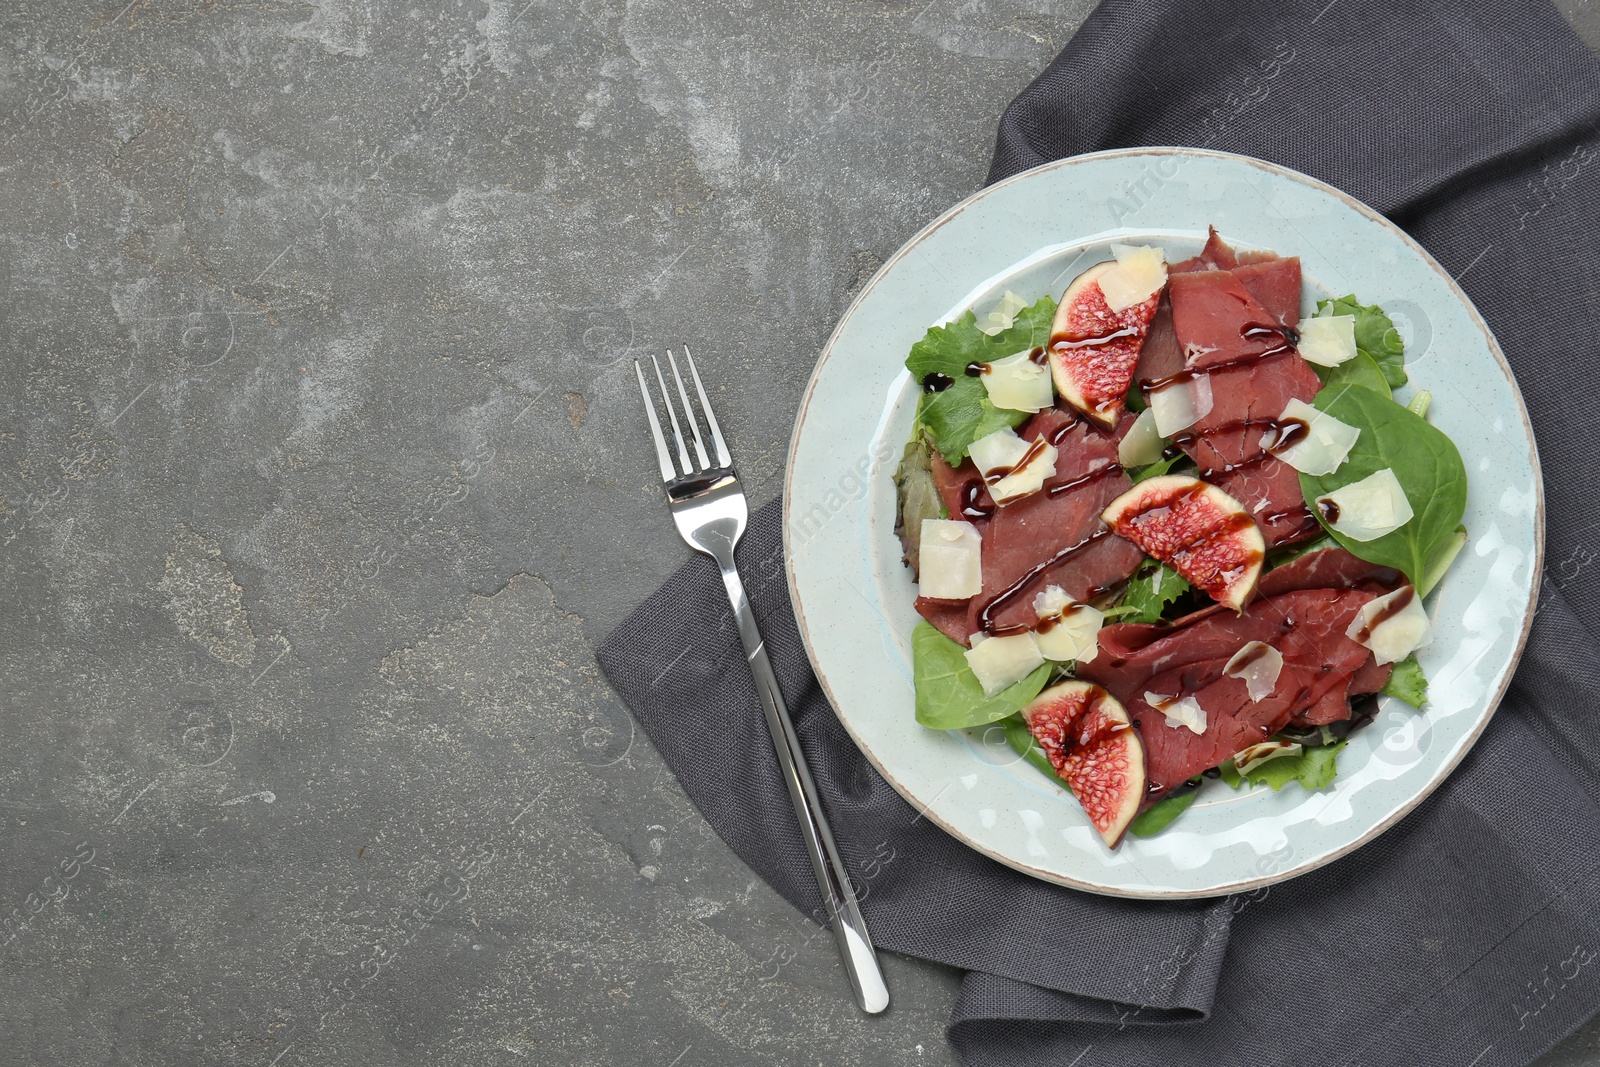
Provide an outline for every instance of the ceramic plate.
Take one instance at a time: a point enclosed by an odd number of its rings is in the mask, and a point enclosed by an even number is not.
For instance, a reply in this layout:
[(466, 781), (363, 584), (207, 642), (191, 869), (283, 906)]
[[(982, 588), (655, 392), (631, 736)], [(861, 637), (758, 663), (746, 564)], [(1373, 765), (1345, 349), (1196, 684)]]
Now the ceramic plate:
[[(1029, 875), (1088, 891), (1132, 897), (1177, 898), (1232, 893), (1286, 879), (1328, 862), (1373, 839), (1435, 789), (1480, 735), (1504, 691), (1531, 622), (1543, 545), (1542, 494), (1535, 444), (1518, 389), (1494, 338), (1460, 289), (1422, 248), (1377, 213), (1325, 183), (1245, 156), (1152, 147), (1095, 154), (1052, 163), (985, 189), (938, 218), (892, 257), (857, 297), (831, 337), (806, 391), (791, 445), (786, 484), (785, 534), (791, 593), (811, 661), (842, 722), (874, 765), (916, 808), (964, 843)], [(1471, 540), (1430, 600), (1436, 638), (1419, 655), (1431, 683), (1429, 705), (1420, 713), (1386, 697), (1376, 721), (1351, 735), (1333, 788), (1236, 791), (1214, 781), (1167, 831), (1107, 851), (1074, 798), (1014, 755), (999, 728), (937, 733), (914, 721), (911, 648), (915, 587), (894, 534), (895, 496), (892, 475), (911, 427), (918, 393), (902, 361), (925, 330), (974, 307), (984, 312), (1008, 288), (1031, 301), (1060, 292), (1084, 267), (1106, 258), (1111, 240), (1159, 244), (1173, 262), (1199, 252), (1209, 223), (1234, 245), (1301, 257), (1308, 296), (1354, 294), (1389, 311), (1406, 341), (1411, 387), (1435, 394), (1429, 418), (1457, 442), (1471, 478), (1465, 521)]]

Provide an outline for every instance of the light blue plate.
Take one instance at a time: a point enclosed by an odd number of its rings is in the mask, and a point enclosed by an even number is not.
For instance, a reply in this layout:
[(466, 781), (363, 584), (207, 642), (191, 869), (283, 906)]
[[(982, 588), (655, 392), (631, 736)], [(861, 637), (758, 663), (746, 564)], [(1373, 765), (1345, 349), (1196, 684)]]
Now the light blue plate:
[[(1518, 388), (1492, 335), (1460, 289), (1422, 248), (1381, 216), (1334, 188), (1284, 168), (1240, 156), (1183, 149), (1148, 148), (1095, 154), (1052, 163), (981, 191), (944, 214), (904, 246), (862, 290), (835, 330), (809, 383), (793, 435), (786, 486), (785, 534), (791, 593), (812, 664), (842, 722), (877, 769), (925, 816), (978, 851), (1039, 878), (1089, 891), (1130, 897), (1177, 898), (1232, 893), (1277, 882), (1329, 862), (1379, 835), (1435, 789), (1477, 739), (1505, 690), (1532, 620), (1543, 548), (1543, 499), (1535, 444)], [(1353, 734), (1330, 790), (1234, 791), (1214, 781), (1166, 832), (1107, 850), (1072, 796), (1014, 756), (999, 728), (942, 734), (914, 721), (910, 638), (915, 588), (894, 534), (894, 469), (911, 427), (918, 392), (902, 361), (926, 329), (975, 306), (982, 313), (1008, 288), (1030, 301), (1060, 292), (1087, 265), (1108, 258), (1112, 240), (1159, 243), (1173, 262), (1198, 252), (1210, 223), (1236, 246), (1301, 256), (1308, 291), (1321, 295), (1354, 294), (1391, 312), (1405, 340), (1412, 387), (1435, 394), (1429, 418), (1458, 444), (1471, 479), (1465, 522), (1472, 539), (1428, 604), (1436, 638), (1419, 656), (1431, 682), (1430, 702), (1420, 714), (1387, 697), (1376, 721)]]

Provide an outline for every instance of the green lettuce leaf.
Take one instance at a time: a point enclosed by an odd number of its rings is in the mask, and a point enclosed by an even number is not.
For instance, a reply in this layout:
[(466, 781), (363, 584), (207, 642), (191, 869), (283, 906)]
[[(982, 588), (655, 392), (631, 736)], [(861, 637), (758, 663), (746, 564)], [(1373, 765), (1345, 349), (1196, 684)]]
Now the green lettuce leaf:
[[(1314, 405), (1340, 421), (1360, 429), (1360, 436), (1342, 465), (1330, 475), (1299, 475), (1304, 499), (1334, 540), (1360, 559), (1401, 570), (1420, 588), (1426, 580), (1431, 562), (1444, 544), (1455, 537), (1465, 509), (1468, 479), (1459, 451), (1447, 435), (1388, 397), (1365, 388), (1345, 385), (1325, 388), (1314, 397)], [(1316, 498), (1385, 469), (1392, 469), (1414, 511), (1413, 518), (1398, 529), (1370, 541), (1355, 541), (1330, 528), (1315, 504)]]
[(1152, 561), (1153, 566), (1148, 565), (1131, 579), (1120, 605), (1106, 612), (1107, 617), (1119, 622), (1152, 623), (1160, 621), (1167, 607), (1191, 588), (1188, 582), (1168, 566)]
[(1333, 300), (1325, 300), (1318, 303), (1318, 314), (1355, 316), (1355, 336), (1358, 352), (1369, 356), (1379, 369), (1391, 390), (1405, 385), (1408, 379), (1404, 367), (1404, 347), (1402, 338), (1387, 314), (1378, 305), (1361, 305), (1353, 294)]
[(1331, 745), (1304, 748), (1300, 754), (1293, 756), (1280, 756), (1261, 763), (1242, 774), (1232, 760), (1225, 761), (1219, 768), (1223, 780), (1236, 789), (1246, 781), (1253, 785), (1266, 784), (1275, 791), (1292, 781), (1298, 781), (1309, 791), (1323, 789), (1332, 783), (1337, 771), (1336, 756), (1347, 742), (1341, 741)]
[(1390, 678), (1380, 692), (1394, 697), (1417, 709), (1422, 708), (1427, 698), (1428, 682), (1417, 657), (1413, 654), (1394, 665)]
[(1025, 678), (992, 697), (987, 697), (964, 657), (965, 648), (926, 622), (920, 622), (913, 631), (914, 680), (916, 693), (915, 710), (917, 721), (927, 727), (944, 730), (978, 726), (1002, 719), (1019, 711), (1042, 690), (1052, 670), (1050, 663), (1043, 664)]
[(1311, 552), (1330, 547), (1337, 547), (1337, 542), (1330, 536), (1324, 534), (1308, 542), (1302, 542), (1269, 551), (1266, 566), (1267, 571), (1283, 566)]
[(970, 310), (946, 326), (932, 328), (913, 346), (905, 364), (918, 383), (934, 372), (951, 378), (951, 384), (940, 392), (922, 393), (918, 413), (919, 424), (931, 434), (938, 450), (952, 466), (966, 457), (972, 441), (1003, 428), (1014, 427), (1029, 418), (1031, 413), (995, 408), (979, 378), (965, 374), (969, 363), (990, 362), (1048, 342), (1056, 301), (1047, 296), (1017, 314), (1012, 327), (992, 337), (979, 331), (975, 314)]
[(1174, 455), (1163, 458), (1151, 464), (1128, 471), (1132, 483), (1137, 484), (1145, 480), (1169, 473), (1175, 465), (1187, 460), (1188, 456), (1180, 452)]
[(1149, 837), (1163, 830), (1193, 804), (1198, 795), (1198, 789), (1190, 788), (1166, 797), (1152, 805), (1137, 816), (1130, 825), (1128, 832), (1138, 837)]

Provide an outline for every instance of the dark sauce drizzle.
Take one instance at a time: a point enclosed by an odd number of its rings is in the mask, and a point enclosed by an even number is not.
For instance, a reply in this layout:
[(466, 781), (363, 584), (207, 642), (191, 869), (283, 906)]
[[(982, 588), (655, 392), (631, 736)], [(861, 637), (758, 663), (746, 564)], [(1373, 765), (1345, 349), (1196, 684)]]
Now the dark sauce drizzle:
[(962, 505), (961, 510), (962, 515), (971, 519), (989, 518), (994, 512), (996, 506), (992, 503), (983, 503), (980, 498), (984, 492), (984, 485), (978, 481), (968, 481), (962, 488), (961, 501)]
[(1370, 639), (1377, 628), (1385, 622), (1395, 617), (1408, 608), (1417, 595), (1414, 586), (1407, 585), (1402, 587), (1392, 599), (1361, 627), (1353, 637), (1357, 643), (1364, 644)]
[[(1078, 748), (1090, 748), (1115, 735), (1130, 729), (1138, 729), (1137, 721), (1121, 722), (1107, 718), (1101, 720), (1089, 734), (1075, 736), (1069, 732), (1062, 737), (1061, 746), (1063, 756)], [(1097, 685), (1076, 722), (1090, 721), (1101, 708), (1109, 693)]]
[(1227, 422), (1210, 428), (1203, 433), (1184, 431), (1175, 434), (1171, 439), (1176, 446), (1186, 448), (1210, 436), (1258, 427), (1265, 428), (1258, 442), (1261, 451), (1244, 459), (1207, 470), (1208, 474), (1231, 473), (1256, 466), (1274, 456), (1276, 452), (1286, 449), (1305, 439), (1309, 432), (1309, 425), (1303, 419), (1290, 418), (1249, 418)]
[(992, 486), (1015, 471), (1024, 468), (1042, 453), (1047, 446), (1045, 439), (1041, 436), (1033, 440), (1024, 454), (1020, 457), (1015, 465), (996, 467), (985, 473), (984, 478), (988, 485)]
[[(1206, 437), (1258, 426), (1265, 428), (1259, 440), (1260, 451), (1241, 460), (1206, 470), (1206, 475), (1231, 474), (1250, 469), (1276, 457), (1275, 453), (1303, 441), (1309, 433), (1309, 426), (1304, 420), (1292, 418), (1250, 419), (1246, 418), (1212, 427), (1202, 433), (1193, 431), (1181, 432), (1172, 438), (1173, 444), (1186, 450)], [(1250, 366), (1294, 352), (1299, 339), (1298, 331), (1283, 325), (1251, 323), (1241, 328), (1241, 337), (1253, 341), (1278, 341), (1261, 352), (1200, 368), (1187, 368), (1144, 384), (1147, 393), (1222, 371)], [(1291, 518), (1300, 519), (1302, 525), (1313, 525), (1314, 521), (1304, 507), (1297, 506), (1257, 517), (1261, 526), (1272, 526)]]
[(1132, 326), (1122, 328), (1105, 335), (1086, 338), (1074, 338), (1067, 334), (1053, 334), (1048, 345), (1052, 351), (1069, 351), (1086, 348), (1103, 346), (1116, 341), (1138, 336), (1140, 329)]
[(1073, 491), (1122, 471), (1120, 464), (1109, 462), (1075, 479), (1055, 485), (1050, 486), (1047, 491), (1050, 496), (1054, 496)]
[(1230, 659), (1230, 665), (1235, 672), (1241, 673), (1250, 666), (1263, 659), (1272, 647), (1262, 642), (1258, 642), (1241, 658), (1236, 661)]
[(1048, 633), (1067, 619), (1088, 609), (1088, 605), (1077, 602), (1072, 602), (1056, 613), (1040, 618), (1032, 628), (1037, 633)]
[[(1201, 376), (1209, 376), (1222, 371), (1251, 366), (1295, 351), (1294, 347), (1286, 342), (1258, 353), (1212, 364), (1201, 368), (1187, 367), (1172, 374), (1149, 381), (1144, 387), (1147, 392), (1158, 391), (1170, 386), (1189, 382)], [(1251, 336), (1247, 329), (1245, 336)], [(1281, 337), (1281, 331), (1275, 331)]]
[(977, 620), (981, 629), (992, 636), (1006, 636), (1018, 634), (1033, 629), (1032, 625), (1024, 623), (1003, 626), (995, 622), (994, 615), (1015, 600), (1045, 573), (1069, 560), (1111, 533), (1110, 527), (1101, 527), (1090, 534), (1080, 542), (1062, 549), (1049, 559), (1037, 565), (992, 599), (979, 613)]

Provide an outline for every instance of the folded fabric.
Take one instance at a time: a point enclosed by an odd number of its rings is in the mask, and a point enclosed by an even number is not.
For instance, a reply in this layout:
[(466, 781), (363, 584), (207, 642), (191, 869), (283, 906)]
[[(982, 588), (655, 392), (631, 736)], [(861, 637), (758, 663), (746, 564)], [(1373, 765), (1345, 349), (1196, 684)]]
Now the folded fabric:
[[(1337, 185), (1396, 218), (1462, 281), (1512, 360), (1539, 438), (1548, 499), (1547, 578), (1525, 661), (1485, 737), (1442, 789), (1399, 825), (1348, 857), (1290, 882), (1230, 899), (1168, 903), (1132, 902), (1077, 893), (1025, 878), (956, 844), (892, 791), (854, 747), (825, 702), (806, 663), (784, 586), (776, 504), (756, 514), (741, 560), (776, 666), (875, 937), (884, 947), (968, 969), (949, 1035), (968, 1064), (1434, 1064), (1470, 1067), (1528, 1063), (1600, 1008), (1600, 887), (1594, 826), (1600, 826), (1600, 545), (1594, 544), (1587, 483), (1600, 473), (1593, 443), (1600, 429), (1600, 364), (1590, 352), (1600, 321), (1600, 285), (1585, 240), (1600, 220), (1595, 167), (1600, 148), (1600, 66), (1545, 0), (1499, 5), (1410, 0), (1110, 0), (1092, 14), (1060, 57), (1004, 113), (991, 181), (1064, 155), (1137, 144), (1179, 144), (1243, 152), (1292, 166)], [(692, 560), (599, 649), (601, 665), (707, 819), (740, 856), (798, 907), (818, 916), (818, 900), (714, 568)]]

